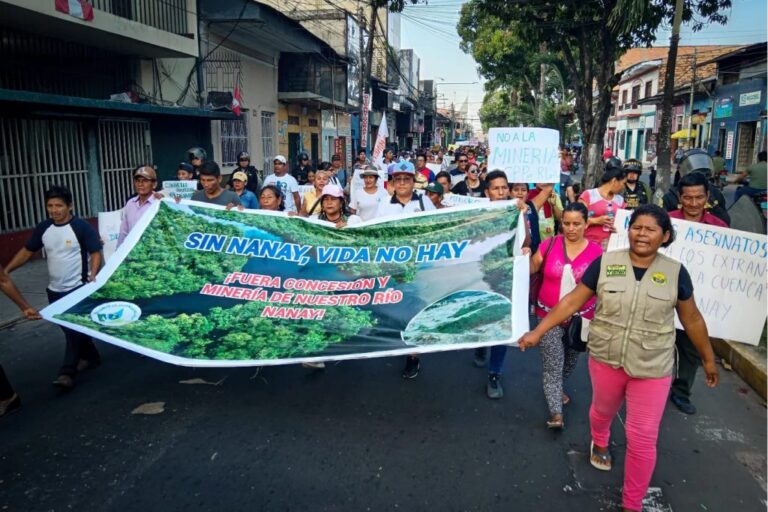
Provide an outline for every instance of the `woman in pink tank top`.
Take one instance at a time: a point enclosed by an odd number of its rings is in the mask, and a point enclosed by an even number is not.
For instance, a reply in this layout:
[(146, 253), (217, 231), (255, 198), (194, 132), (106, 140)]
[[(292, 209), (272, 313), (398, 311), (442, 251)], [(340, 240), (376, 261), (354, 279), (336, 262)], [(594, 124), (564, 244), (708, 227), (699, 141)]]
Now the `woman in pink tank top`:
[(579, 202), (583, 203), (588, 209), (588, 221), (585, 233), (587, 239), (596, 243), (605, 250), (611, 233), (615, 231), (613, 221), (617, 209), (625, 207), (625, 201), (619, 193), (623, 190), (626, 182), (626, 172), (619, 167), (606, 168), (602, 176), (600, 185), (596, 188), (586, 190), (579, 196)]
[[(592, 261), (601, 256), (602, 250), (600, 246), (584, 238), (588, 217), (587, 207), (578, 202), (568, 205), (564, 210), (562, 220), (562, 234), (542, 242), (537, 252), (531, 259), (531, 273), (542, 270), (543, 278), (536, 305), (536, 314), (541, 319), (572, 289), (565, 289), (561, 286), (569, 284), (573, 287), (580, 282), (582, 276)], [(549, 330), (543, 337), (540, 344), (543, 368), (543, 387), (550, 414), (547, 426), (552, 429), (560, 429), (564, 427), (562, 407), (571, 400), (563, 391), (563, 382), (572, 372), (578, 360), (579, 352), (565, 347), (562, 340), (564, 332), (563, 326), (559, 325)], [(585, 304), (580, 313), (584, 319), (590, 320), (594, 317), (595, 298)]]

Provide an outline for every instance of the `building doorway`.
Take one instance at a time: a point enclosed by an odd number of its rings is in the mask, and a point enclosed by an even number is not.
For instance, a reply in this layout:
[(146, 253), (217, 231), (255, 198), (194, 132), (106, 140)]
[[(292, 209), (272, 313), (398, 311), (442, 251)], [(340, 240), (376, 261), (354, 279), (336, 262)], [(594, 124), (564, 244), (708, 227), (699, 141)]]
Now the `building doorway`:
[(734, 172), (739, 172), (745, 170), (753, 162), (756, 122), (745, 122), (738, 123), (737, 136), (737, 142)]
[(289, 133), (288, 136), (289, 140), (288, 163), (288, 168), (291, 169), (297, 162), (298, 154), (301, 150), (301, 135), (298, 133)]
[(311, 149), (310, 153), (311, 161), (311, 165), (315, 168), (317, 168), (319, 161), (319, 137), (317, 133), (310, 133), (310, 141)]

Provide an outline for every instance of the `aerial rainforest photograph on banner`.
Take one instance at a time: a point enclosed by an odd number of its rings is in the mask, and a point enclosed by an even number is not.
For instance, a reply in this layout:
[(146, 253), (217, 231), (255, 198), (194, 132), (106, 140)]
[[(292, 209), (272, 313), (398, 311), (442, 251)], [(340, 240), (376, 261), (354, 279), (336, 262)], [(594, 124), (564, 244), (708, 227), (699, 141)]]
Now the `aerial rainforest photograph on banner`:
[[(527, 280), (521, 278), (516, 290), (514, 276), (517, 263), (528, 260), (515, 253), (521, 242), (518, 226), (518, 211), (513, 202), (485, 203), (433, 213), (386, 219), (338, 229), (328, 223), (255, 211), (240, 211), (188, 201), (177, 203), (167, 200), (155, 204), (101, 273), (99, 279), (45, 310), (52, 321), (161, 360), (189, 366), (233, 366), (317, 360), (347, 359), (446, 350), (514, 342), (514, 334), (526, 331), (526, 321), (514, 326), (513, 318), (526, 318)], [(523, 313), (513, 314), (514, 306)]]

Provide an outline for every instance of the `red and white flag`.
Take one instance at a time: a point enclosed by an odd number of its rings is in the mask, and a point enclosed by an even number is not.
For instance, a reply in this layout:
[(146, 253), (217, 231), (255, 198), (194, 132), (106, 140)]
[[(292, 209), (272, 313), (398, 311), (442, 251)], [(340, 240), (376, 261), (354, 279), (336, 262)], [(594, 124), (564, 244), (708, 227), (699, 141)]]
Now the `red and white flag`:
[(233, 113), (238, 116), (242, 115), (241, 114), (241, 97), (239, 87), (235, 87), (233, 97), (231, 108)]
[(377, 167), (381, 167), (383, 162), (383, 155), (389, 133), (388, 132), (388, 128), (386, 120), (386, 113), (384, 113), (378, 129), (376, 141), (372, 153), (372, 161)]
[(77, 18), (87, 21), (92, 21), (94, 17), (93, 7), (88, 0), (55, 0), (55, 9), (60, 12), (65, 13)]

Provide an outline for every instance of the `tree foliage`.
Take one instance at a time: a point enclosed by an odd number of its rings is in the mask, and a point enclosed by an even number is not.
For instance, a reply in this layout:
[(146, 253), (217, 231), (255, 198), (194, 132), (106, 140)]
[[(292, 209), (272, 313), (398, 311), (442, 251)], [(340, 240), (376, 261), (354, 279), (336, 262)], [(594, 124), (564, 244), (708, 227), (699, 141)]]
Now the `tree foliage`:
[[(544, 48), (562, 61), (568, 82), (574, 93), (574, 107), (587, 149), (587, 181), (594, 180), (598, 171), (598, 156), (601, 151), (611, 104), (611, 93), (621, 77), (615, 72), (615, 62), (630, 47), (650, 45), (655, 39), (655, 30), (674, 13), (674, 0), (581, 0), (577, 2), (542, 0), (500, 2), (493, 0), (471, 0), (462, 7), (462, 15), (457, 29), (463, 40), (464, 49), (472, 54), (479, 63), (481, 73), (498, 86), (518, 87), (527, 80), (525, 71)], [(701, 24), (711, 21), (723, 22), (724, 16), (719, 12), (731, 0), (687, 0), (685, 18)], [(697, 14), (707, 19), (695, 18)], [(634, 10), (627, 10), (634, 4)]]

